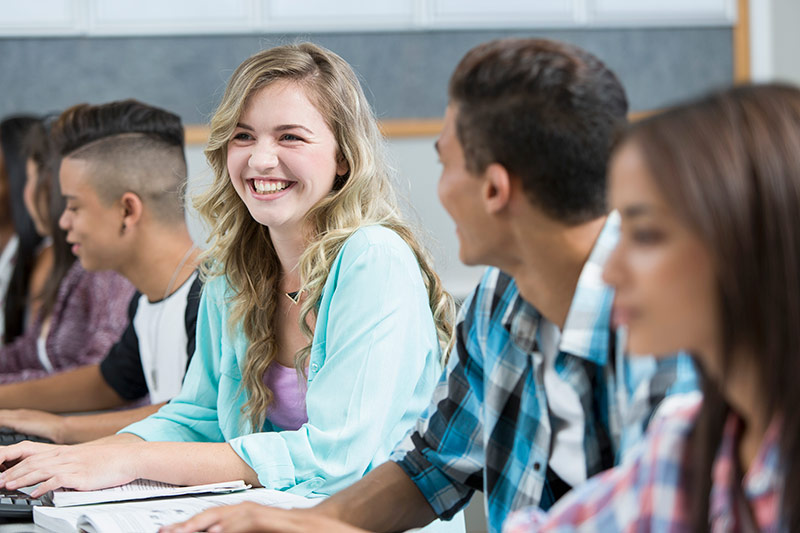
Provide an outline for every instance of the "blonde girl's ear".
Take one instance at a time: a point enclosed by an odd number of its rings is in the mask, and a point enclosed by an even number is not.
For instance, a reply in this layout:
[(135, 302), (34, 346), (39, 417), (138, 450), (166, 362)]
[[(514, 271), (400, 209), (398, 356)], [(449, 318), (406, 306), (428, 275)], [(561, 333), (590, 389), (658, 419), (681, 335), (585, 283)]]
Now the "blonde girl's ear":
[(337, 177), (344, 177), (349, 173), (350, 169), (349, 164), (343, 154), (340, 151), (337, 157), (337, 166), (336, 173)]

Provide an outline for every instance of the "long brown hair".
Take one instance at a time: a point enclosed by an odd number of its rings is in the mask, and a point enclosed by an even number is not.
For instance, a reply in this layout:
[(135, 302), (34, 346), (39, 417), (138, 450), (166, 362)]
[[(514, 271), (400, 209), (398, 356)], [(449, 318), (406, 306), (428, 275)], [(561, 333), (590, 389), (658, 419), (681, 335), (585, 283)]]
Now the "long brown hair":
[[(800, 429), (800, 333), (800, 106), (800, 90), (790, 86), (774, 84), (742, 86), (713, 94), (634, 125), (626, 140), (639, 148), (661, 192), (677, 214), (703, 241), (716, 265), (723, 373), (738, 364), (736, 357), (757, 353), (758, 385), (764, 397), (768, 419), (779, 417), (782, 424), (779, 446), (782, 470), (785, 476), (781, 508), (783, 524), (789, 531), (800, 531)], [(712, 465), (720, 443), (725, 416), (730, 409), (716, 382), (703, 378), (704, 403), (691, 438), (692, 470), (687, 485), (693, 505), (690, 514), (694, 531), (708, 531)]]
[(28, 292), (31, 274), (42, 238), (36, 231), (35, 227), (24, 205), (23, 192), (26, 180), (26, 159), (23, 146), (25, 137), (32, 127), (41, 122), (39, 116), (19, 115), (5, 118), (0, 123), (0, 146), (3, 156), (0, 160), (0, 178), (7, 181), (10, 214), (13, 222), (15, 233), (19, 240), (14, 269), (7, 289), (4, 312), (5, 330), (1, 341), (9, 343), (24, 332), (29, 300), (32, 295)]
[(42, 319), (49, 316), (56, 303), (60, 286), (76, 259), (71, 250), (71, 246), (66, 240), (67, 233), (59, 226), (59, 219), (66, 206), (66, 202), (61, 193), (58, 177), (58, 160), (50, 138), (49, 127), (45, 120), (31, 128), (25, 140), (26, 153), (28, 158), (32, 159), (37, 169), (37, 178), (34, 191), (34, 204), (38, 210), (43, 207), (44, 211), (37, 214), (44, 221), (53, 243), (53, 265), (39, 295), (31, 295), (41, 299), (39, 312)]

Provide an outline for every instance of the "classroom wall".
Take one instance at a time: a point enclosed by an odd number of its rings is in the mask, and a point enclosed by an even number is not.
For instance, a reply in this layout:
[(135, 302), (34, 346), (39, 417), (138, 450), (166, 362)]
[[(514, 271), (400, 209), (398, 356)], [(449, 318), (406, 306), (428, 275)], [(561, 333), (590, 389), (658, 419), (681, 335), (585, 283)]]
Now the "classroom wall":
[[(362, 0), (343, 0), (335, 6), (315, 0), (302, 5), (282, 0), (226, 0), (224, 11), (218, 2), (141, 0), (135, 8), (109, 0), (42, 0), (36, 4), (20, 4), (12, 0), (0, 0), (0, 65), (6, 75), (0, 76), (0, 116), (22, 111), (38, 113), (59, 110), (82, 101), (96, 103), (131, 97), (178, 112), (186, 125), (206, 124), (234, 67), (247, 56), (265, 47), (298, 40), (312, 40), (337, 52), (354, 66), (379, 119), (441, 118), (446, 102), (447, 79), (462, 54), (480, 42), (508, 36), (533, 36), (568, 41), (595, 53), (616, 71), (628, 91), (632, 111), (645, 111), (665, 107), (676, 101), (731, 82), (733, 75), (732, 33), (736, 17), (733, 0), (674, 0), (643, 3), (633, 0), (550, 0), (534, 3), (511, 0), (495, 0), (491, 5), (477, 0), (405, 0), (378, 4)], [(439, 168), (430, 135), (389, 139), (389, 149), (397, 174), (397, 184), (427, 237), (445, 286), (458, 297), (464, 297), (483, 269), (462, 266), (457, 258), (458, 244), (452, 223), (438, 202), (435, 189)], [(190, 145), (187, 150), (190, 178), (188, 198), (209, 180), (201, 145)], [(194, 238), (204, 242), (205, 230), (190, 208), (189, 221)], [(162, 24), (160, 10), (171, 13), (172, 18)], [(209, 13), (220, 13), (212, 22)]]
[[(0, 76), (0, 116), (23, 110), (31, 112), (54, 111), (85, 100), (94, 103), (132, 97), (178, 112), (186, 124), (206, 124), (234, 67), (252, 52), (276, 44), (308, 38), (339, 53), (355, 67), (379, 118), (441, 118), (446, 102), (447, 79), (456, 63), (468, 49), (486, 40), (508, 36), (536, 36), (563, 40), (587, 48), (605, 60), (618, 74), (628, 90), (632, 110), (648, 110), (664, 107), (675, 101), (730, 82), (732, 76), (731, 27), (631, 28), (579, 30), (469, 30), (451, 31), (303, 34), (250, 36), (234, 35), (76, 38), (0, 38), (0, 61), (9, 76)], [(433, 147), (434, 137), (390, 138), (389, 149), (398, 173), (399, 187), (419, 217), (435, 257), (435, 263), (447, 288), (460, 298), (465, 297), (483, 269), (466, 267), (457, 260), (458, 245), (452, 223), (438, 203), (435, 190), (439, 169)], [(188, 148), (191, 192), (208, 180), (201, 145)], [(194, 214), (190, 213), (191, 230), (198, 240), (204, 240), (204, 230)]]
[(772, 20), (774, 24), (772, 30), (774, 57), (773, 74), (775, 78), (800, 84), (800, 3), (796, 0), (773, 0)]
[(369, 98), (380, 118), (441, 117), (446, 100), (446, 83), (453, 68), (466, 51), (482, 41), (509, 36), (533, 36), (563, 40), (581, 46), (601, 57), (619, 76), (628, 90), (632, 110), (645, 110), (662, 107), (674, 101), (730, 81), (732, 70), (731, 28), (723, 26), (704, 27), (635, 28), (576, 30), (519, 29), (406, 32), (298, 34), (250, 36), (235, 35), (119, 37), (0, 38), (0, 64), (4, 73), (0, 78), (0, 116), (19, 111), (54, 111), (84, 100), (95, 103), (132, 96), (177, 112), (187, 124), (205, 124), (219, 100), (233, 68), (253, 52), (278, 44), (309, 39), (333, 50), (348, 60), (359, 74)]
[(800, 3), (795, 0), (749, 0), (750, 54), (752, 80), (760, 82), (780, 80), (800, 85), (800, 61), (797, 54), (800, 47)]

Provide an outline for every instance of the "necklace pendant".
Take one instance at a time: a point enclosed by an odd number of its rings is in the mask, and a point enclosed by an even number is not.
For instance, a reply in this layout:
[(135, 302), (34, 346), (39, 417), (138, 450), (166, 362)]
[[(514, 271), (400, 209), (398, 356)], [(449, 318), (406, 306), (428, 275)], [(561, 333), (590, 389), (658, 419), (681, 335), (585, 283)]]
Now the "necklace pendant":
[(285, 294), (290, 300), (295, 305), (299, 303), (300, 291), (295, 291), (293, 292), (286, 292)]

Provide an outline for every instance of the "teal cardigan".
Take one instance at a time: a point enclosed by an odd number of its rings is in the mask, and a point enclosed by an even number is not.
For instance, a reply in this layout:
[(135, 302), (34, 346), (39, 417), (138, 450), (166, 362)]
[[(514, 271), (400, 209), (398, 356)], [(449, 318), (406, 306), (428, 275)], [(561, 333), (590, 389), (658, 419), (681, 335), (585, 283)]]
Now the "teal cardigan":
[(386, 461), (392, 449), (427, 406), (441, 371), (441, 354), (426, 291), (417, 261), (408, 245), (394, 232), (378, 225), (358, 229), (345, 243), (331, 267), (322, 293), (309, 362), (306, 400), (308, 420), (299, 430), (285, 431), (266, 422), (261, 432), (250, 432), (240, 410), (246, 398), (240, 388), (248, 343), (239, 326), (232, 334), (228, 325), (227, 284), (224, 277), (213, 278), (205, 285), (197, 317), (196, 351), (189, 366), (180, 394), (155, 414), (122, 430), (151, 441), (229, 442), (235, 452), (256, 472), (263, 487), (287, 490), (304, 495), (329, 495), (350, 485), (374, 467)]

